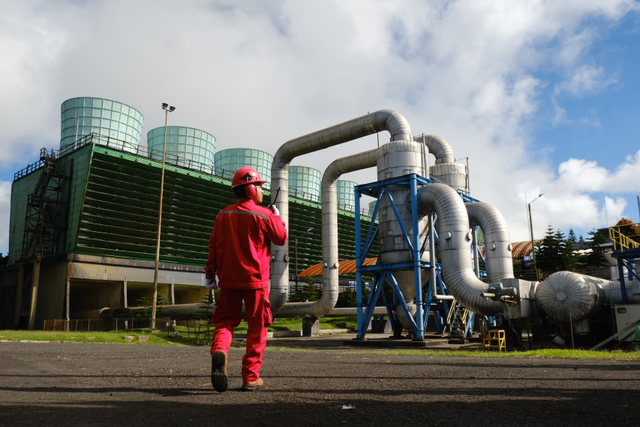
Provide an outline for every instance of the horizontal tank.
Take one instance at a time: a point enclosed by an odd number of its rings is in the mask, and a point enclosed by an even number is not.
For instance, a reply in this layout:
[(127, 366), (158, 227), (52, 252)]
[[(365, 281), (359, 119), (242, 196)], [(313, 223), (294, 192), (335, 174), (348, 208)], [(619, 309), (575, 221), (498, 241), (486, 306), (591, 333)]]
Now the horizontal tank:
[(321, 198), (321, 174), (319, 170), (304, 166), (289, 166), (288, 175), (289, 195), (307, 200), (313, 201), (319, 203)]
[(355, 210), (355, 192), (354, 187), (358, 185), (356, 182), (345, 180), (337, 180), (337, 199), (338, 209), (354, 212)]
[[(212, 173), (213, 171), (216, 140), (214, 136), (204, 131), (190, 127), (176, 126), (167, 126), (166, 151), (166, 162), (172, 164), (193, 169), (201, 170), (205, 172)], [(149, 157), (158, 160), (162, 159), (165, 127), (159, 127), (151, 130), (147, 134), (147, 144), (149, 151)]]
[(236, 171), (242, 167), (249, 166), (253, 168), (259, 173), (262, 180), (266, 181), (264, 186), (269, 188), (271, 180), (271, 168), (273, 160), (273, 156), (266, 152), (259, 150), (247, 148), (231, 148), (216, 152), (214, 157), (215, 169), (215, 174), (224, 178), (231, 179)]
[(60, 148), (73, 145), (75, 141), (93, 133), (101, 136), (94, 139), (96, 143), (134, 153), (138, 151), (143, 124), (143, 116), (139, 111), (125, 104), (112, 100), (90, 97), (80, 97), (65, 100), (61, 106), (61, 137)]

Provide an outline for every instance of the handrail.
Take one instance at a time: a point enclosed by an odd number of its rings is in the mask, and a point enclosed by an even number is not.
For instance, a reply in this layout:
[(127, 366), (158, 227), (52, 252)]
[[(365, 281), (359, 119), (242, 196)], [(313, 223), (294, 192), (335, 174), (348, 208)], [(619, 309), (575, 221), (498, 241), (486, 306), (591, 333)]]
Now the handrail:
[[(55, 159), (59, 158), (87, 145), (95, 143), (109, 148), (158, 161), (162, 159), (162, 150), (156, 150), (107, 136), (93, 132), (80, 138), (73, 143), (63, 146), (59, 149), (41, 149), (39, 160), (14, 173), (14, 181), (29, 175), (45, 165), (45, 157)], [(224, 169), (217, 171), (213, 165), (206, 164), (169, 153), (165, 153), (165, 163), (170, 164), (225, 179), (231, 180), (234, 172)], [(290, 195), (299, 199), (319, 203), (319, 196), (297, 189), (290, 189)], [(339, 203), (338, 209), (350, 212), (355, 212), (355, 206), (345, 203)], [(362, 215), (371, 216), (369, 211), (364, 208), (360, 210)], [(265, 182), (264, 188), (269, 189), (270, 182)]]
[(636, 234), (632, 234), (631, 236), (627, 235), (622, 232), (622, 229), (625, 228), (633, 229), (633, 225), (635, 225), (637, 229), (640, 224), (621, 224), (615, 226), (609, 227), (609, 237), (613, 244), (613, 249), (621, 251), (638, 248), (640, 247), (640, 243), (630, 238), (640, 235), (640, 233)]
[(458, 304), (458, 302), (454, 299), (451, 304), (447, 318), (447, 325), (450, 326)]

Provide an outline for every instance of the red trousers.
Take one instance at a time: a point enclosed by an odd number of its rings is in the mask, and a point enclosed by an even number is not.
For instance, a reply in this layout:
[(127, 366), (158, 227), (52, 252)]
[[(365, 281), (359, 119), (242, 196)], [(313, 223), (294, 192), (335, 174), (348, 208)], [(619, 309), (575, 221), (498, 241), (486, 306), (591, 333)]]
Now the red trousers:
[(262, 359), (266, 347), (267, 335), (266, 327), (272, 323), (272, 316), (270, 309), (268, 288), (243, 290), (235, 289), (221, 289), (220, 296), (212, 321), (215, 325), (212, 342), (211, 352), (220, 351), (227, 353), (231, 345), (234, 328), (238, 326), (242, 319), (242, 301), (244, 301), (248, 327), (246, 345), (246, 352), (242, 361), (242, 377), (243, 383), (255, 382), (259, 377), (259, 372), (262, 365)]

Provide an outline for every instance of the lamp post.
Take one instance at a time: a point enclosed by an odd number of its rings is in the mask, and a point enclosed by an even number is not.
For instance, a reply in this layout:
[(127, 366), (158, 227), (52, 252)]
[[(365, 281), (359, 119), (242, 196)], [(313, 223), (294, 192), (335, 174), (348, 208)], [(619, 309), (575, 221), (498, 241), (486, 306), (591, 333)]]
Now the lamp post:
[(530, 234), (532, 246), (532, 250), (533, 264), (536, 275), (536, 280), (540, 281), (540, 276), (537, 267), (535, 252), (534, 236), (533, 231), (532, 221), (531, 208), (531, 204), (538, 199), (544, 195), (544, 193), (540, 193), (537, 197), (527, 204), (528, 208), (529, 224), (530, 230)]
[(158, 290), (158, 274), (160, 249), (161, 227), (162, 218), (163, 198), (165, 168), (166, 146), (166, 138), (167, 132), (168, 114), (174, 111), (175, 107), (171, 106), (166, 103), (162, 103), (162, 109), (165, 110), (165, 127), (164, 131), (163, 154), (162, 160), (161, 183), (160, 190), (159, 211), (157, 236), (156, 251), (154, 275), (154, 290), (152, 303), (151, 324), (150, 329), (155, 331), (156, 327), (157, 298)]

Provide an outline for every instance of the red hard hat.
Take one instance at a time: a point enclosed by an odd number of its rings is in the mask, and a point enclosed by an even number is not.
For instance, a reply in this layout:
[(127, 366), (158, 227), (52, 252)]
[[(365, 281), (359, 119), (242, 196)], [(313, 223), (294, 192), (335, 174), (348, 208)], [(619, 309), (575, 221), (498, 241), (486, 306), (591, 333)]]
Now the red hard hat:
[(232, 188), (251, 183), (256, 184), (263, 185), (266, 181), (261, 180), (261, 178), (257, 171), (250, 167), (242, 167), (236, 171), (233, 177), (232, 182)]

